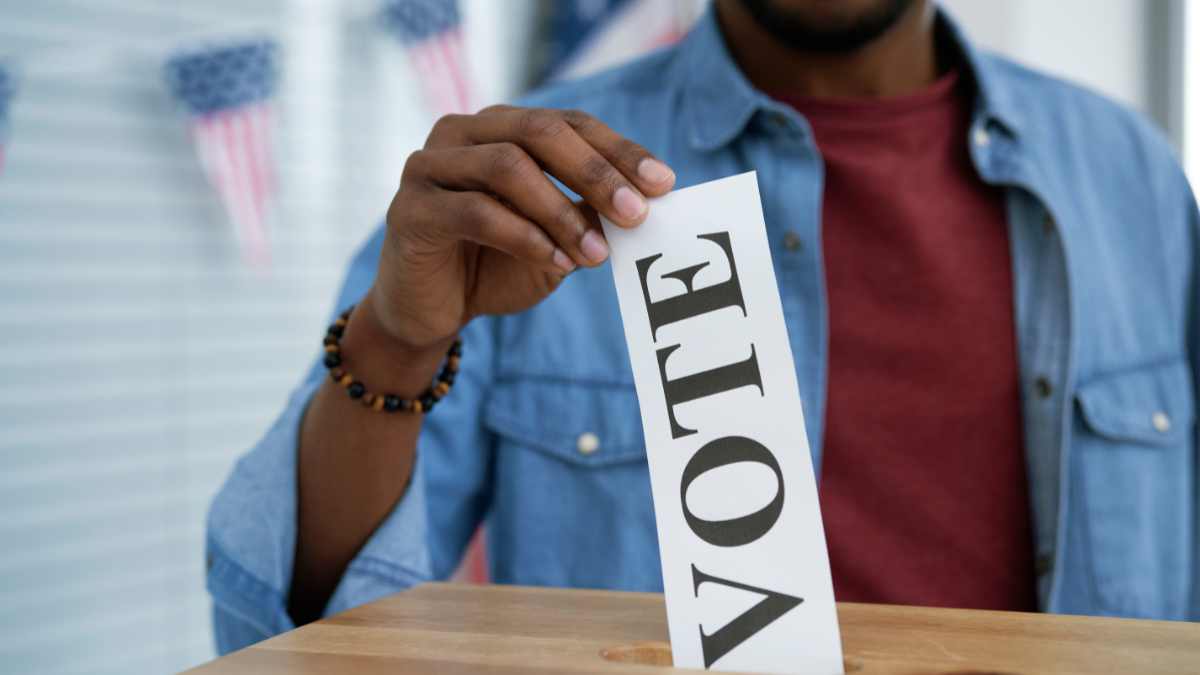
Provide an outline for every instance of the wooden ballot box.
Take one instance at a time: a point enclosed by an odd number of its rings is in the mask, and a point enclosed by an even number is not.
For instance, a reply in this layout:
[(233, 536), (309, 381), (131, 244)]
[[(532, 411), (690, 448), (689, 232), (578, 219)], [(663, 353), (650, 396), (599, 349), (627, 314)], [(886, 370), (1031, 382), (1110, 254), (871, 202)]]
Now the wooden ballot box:
[[(368, 675), (492, 673), (506, 675), (530, 673), (640, 675), (686, 671), (671, 668), (664, 602), (660, 594), (429, 583), (284, 634), (194, 669), (197, 675), (353, 674)], [(1200, 624), (844, 603), (838, 609), (847, 674), (879, 675), (1200, 674)]]

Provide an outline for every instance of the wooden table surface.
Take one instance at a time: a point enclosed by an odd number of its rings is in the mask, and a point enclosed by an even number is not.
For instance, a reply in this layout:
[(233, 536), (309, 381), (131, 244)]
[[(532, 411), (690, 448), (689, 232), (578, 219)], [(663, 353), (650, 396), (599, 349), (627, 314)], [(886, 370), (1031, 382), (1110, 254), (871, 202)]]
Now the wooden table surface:
[[(499, 586), (427, 584), (287, 633), (192, 670), (198, 675), (270, 674), (332, 674), (489, 673), (510, 675), (531, 673), (637, 675), (689, 672), (645, 663), (670, 663), (662, 595)], [(1200, 624), (840, 603), (839, 615), (847, 673), (866, 675), (952, 674), (956, 675), (1115, 674), (1200, 674)]]

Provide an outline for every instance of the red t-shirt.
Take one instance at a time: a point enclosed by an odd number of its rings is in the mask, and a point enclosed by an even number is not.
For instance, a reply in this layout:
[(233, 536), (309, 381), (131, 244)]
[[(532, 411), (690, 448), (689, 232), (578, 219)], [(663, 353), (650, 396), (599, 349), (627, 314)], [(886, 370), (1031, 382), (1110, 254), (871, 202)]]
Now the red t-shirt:
[(878, 100), (835, 100), (780, 97), (810, 120), (825, 166), (822, 236), (829, 310), (828, 390), (820, 495), (837, 600), (1017, 610), (1036, 609), (1031, 528), (1020, 409), (1011, 264), (1003, 191), (983, 183), (970, 162), (967, 145), (971, 100), (953, 72), (916, 95)]

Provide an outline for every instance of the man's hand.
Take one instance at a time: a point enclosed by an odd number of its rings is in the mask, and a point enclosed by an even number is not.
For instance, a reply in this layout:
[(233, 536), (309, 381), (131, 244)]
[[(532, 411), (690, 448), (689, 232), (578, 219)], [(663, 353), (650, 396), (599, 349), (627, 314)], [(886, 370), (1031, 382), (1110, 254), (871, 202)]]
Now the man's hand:
[[(387, 217), (387, 231), (375, 283), (350, 319), (343, 340), (350, 370), (366, 377), (372, 390), (414, 397), (431, 381), (453, 336), (474, 316), (516, 312), (542, 301), (575, 266), (601, 264), (609, 254), (596, 212), (624, 227), (634, 227), (646, 219), (646, 197), (662, 195), (674, 186), (674, 174), (642, 148), (583, 112), (491, 107), (476, 115), (444, 117), (436, 124), (424, 148), (410, 156)], [(353, 401), (327, 377), (303, 416), (299, 454), (299, 529), (288, 611), (299, 624), (320, 616), (351, 559), (403, 495), (411, 477), (422, 415), (378, 415)], [(583, 198), (576, 205), (552, 183), (547, 173)]]
[[(576, 266), (597, 266), (608, 257), (608, 247), (596, 216), (597, 211), (621, 227), (635, 227), (647, 217), (646, 198), (666, 194), (674, 185), (674, 172), (639, 145), (622, 137), (596, 119), (582, 112), (494, 106), (474, 115), (449, 115), (437, 121), (423, 148), (409, 157), (397, 192), (388, 211), (386, 239), (376, 280), (368, 299), (379, 326), (404, 349), (418, 352), (443, 343), (476, 315), (519, 312), (543, 300)], [(582, 197), (583, 203), (574, 203), (552, 183), (547, 173)]]

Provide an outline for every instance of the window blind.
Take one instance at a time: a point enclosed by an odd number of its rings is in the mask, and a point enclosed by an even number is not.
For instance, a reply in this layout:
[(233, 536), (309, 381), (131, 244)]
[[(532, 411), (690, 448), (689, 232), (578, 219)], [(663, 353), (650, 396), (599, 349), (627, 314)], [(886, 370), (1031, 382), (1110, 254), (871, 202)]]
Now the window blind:
[[(162, 674), (213, 658), (208, 599), (203, 587), (203, 522), (208, 503), (235, 460), (267, 427), (312, 358), (347, 259), (385, 211), (407, 154), (422, 141), (428, 122), (401, 51), (371, 27), (363, 3), (217, 0), (200, 3), (161, 3), (144, 0), (50, 0), (34, 3), (0, 2), (0, 55), (19, 71), (5, 165), (0, 176), (0, 476), (0, 672)], [(262, 272), (243, 265), (230, 226), (195, 157), (184, 118), (163, 85), (161, 65), (172, 47), (251, 34), (272, 34), (284, 47), (275, 144), (279, 185), (272, 222), (272, 265)]]

